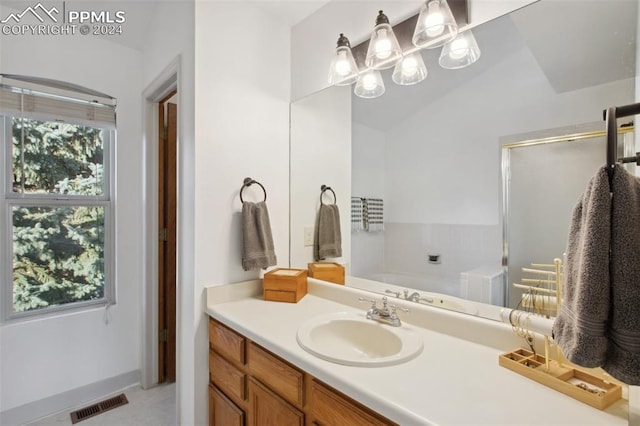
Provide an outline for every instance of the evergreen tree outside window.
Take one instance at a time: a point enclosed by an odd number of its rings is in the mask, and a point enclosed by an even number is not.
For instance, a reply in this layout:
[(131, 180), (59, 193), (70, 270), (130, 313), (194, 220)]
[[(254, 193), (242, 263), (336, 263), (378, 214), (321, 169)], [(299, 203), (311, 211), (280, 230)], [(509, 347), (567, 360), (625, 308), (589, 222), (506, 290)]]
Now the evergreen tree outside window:
[(4, 77), (0, 89), (0, 124), (6, 173), (2, 177), (4, 189), (4, 208), (0, 216), (5, 224), (2, 237), (6, 272), (1, 276), (5, 284), (5, 318), (12, 318), (95, 304), (112, 303), (114, 298), (113, 271), (113, 241), (114, 233), (112, 185), (113, 173), (111, 160), (115, 142), (115, 106), (86, 100), (86, 93), (70, 92), (65, 86), (62, 97), (59, 83), (56, 89), (20, 82), (9, 85)]

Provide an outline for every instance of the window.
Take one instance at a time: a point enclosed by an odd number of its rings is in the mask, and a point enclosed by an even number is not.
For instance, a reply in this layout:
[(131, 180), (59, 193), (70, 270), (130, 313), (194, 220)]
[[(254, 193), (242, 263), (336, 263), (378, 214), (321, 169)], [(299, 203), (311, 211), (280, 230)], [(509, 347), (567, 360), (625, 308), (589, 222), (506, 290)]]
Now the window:
[(60, 90), (37, 85), (37, 90), (23, 81), (9, 85), (4, 78), (0, 90), (0, 127), (4, 148), (4, 204), (3, 215), (5, 244), (2, 248), (6, 255), (5, 317), (13, 318), (92, 304), (104, 304), (113, 300), (113, 198), (111, 193), (113, 172), (111, 159), (115, 141), (115, 106), (60, 95)]

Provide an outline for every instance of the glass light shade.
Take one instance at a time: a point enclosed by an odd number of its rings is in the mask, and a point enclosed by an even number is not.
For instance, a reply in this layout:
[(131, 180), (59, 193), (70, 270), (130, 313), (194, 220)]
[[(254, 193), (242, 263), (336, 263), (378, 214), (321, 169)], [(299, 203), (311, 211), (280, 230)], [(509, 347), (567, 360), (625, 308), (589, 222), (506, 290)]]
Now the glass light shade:
[(375, 98), (380, 96), (384, 93), (385, 89), (381, 74), (378, 70), (367, 70), (361, 75), (356, 84), (354, 92), (357, 96), (364, 98)]
[(453, 40), (449, 42), (443, 47), (439, 60), (441, 67), (448, 69), (456, 69), (465, 67), (471, 65), (479, 59), (481, 52), (475, 39), (471, 31), (468, 30), (462, 33), (461, 33)]
[(422, 48), (435, 48), (443, 45), (454, 38), (458, 32), (458, 26), (448, 5), (446, 0), (427, 0), (420, 12), (412, 39), (413, 44), (417, 47)]
[(340, 34), (335, 54), (332, 59), (329, 72), (328, 84), (340, 86), (353, 84), (358, 78), (358, 69), (352, 53), (348, 39), (342, 34)]
[(392, 75), (392, 79), (396, 84), (403, 85), (410, 85), (418, 83), (425, 79), (428, 73), (420, 51), (418, 51), (404, 57), (395, 67)]
[(397, 39), (392, 28), (389, 23), (388, 19), (381, 10), (376, 21), (376, 25), (371, 35), (365, 61), (366, 67), (377, 70), (390, 68), (397, 64), (402, 58), (402, 52)]

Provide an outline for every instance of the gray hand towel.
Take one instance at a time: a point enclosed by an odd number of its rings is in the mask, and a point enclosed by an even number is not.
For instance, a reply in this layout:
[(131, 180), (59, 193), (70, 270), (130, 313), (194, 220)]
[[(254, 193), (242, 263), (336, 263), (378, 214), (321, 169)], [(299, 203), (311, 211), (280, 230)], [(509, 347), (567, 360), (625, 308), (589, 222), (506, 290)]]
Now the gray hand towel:
[(589, 182), (586, 190), (579, 200), (574, 209), (568, 238), (567, 259), (564, 272), (565, 280), (563, 287), (563, 302), (561, 310), (553, 325), (553, 338), (570, 361), (586, 367), (595, 367), (602, 366), (606, 357), (608, 342), (606, 335), (606, 326), (609, 318), (610, 296), (609, 259), (611, 201), (607, 171), (603, 166)]
[(242, 208), (243, 251), (242, 254), (242, 266), (245, 271), (264, 268), (275, 265), (277, 263), (267, 207), (265, 201), (256, 203), (250, 202), (244, 202)]
[(321, 204), (317, 217), (315, 232), (314, 257), (316, 261), (328, 258), (342, 257), (340, 221), (338, 206), (335, 204), (328, 204), (330, 205)]
[(611, 274), (611, 306), (609, 318), (609, 344), (603, 368), (615, 378), (630, 385), (640, 385), (640, 180), (622, 167), (615, 167), (612, 185), (613, 194), (612, 199), (610, 268)]

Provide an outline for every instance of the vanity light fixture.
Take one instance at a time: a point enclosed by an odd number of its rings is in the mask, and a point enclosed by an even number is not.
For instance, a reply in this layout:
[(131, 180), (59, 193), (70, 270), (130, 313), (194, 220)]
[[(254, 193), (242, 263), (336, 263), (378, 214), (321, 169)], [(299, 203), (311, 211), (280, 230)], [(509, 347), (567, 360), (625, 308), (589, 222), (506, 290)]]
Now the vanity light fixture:
[(445, 44), (441, 52), (439, 59), (440, 66), (446, 69), (459, 69), (471, 65), (479, 59), (481, 52), (471, 30), (468, 30), (458, 34), (452, 41)]
[(385, 92), (385, 88), (380, 71), (371, 69), (369, 69), (362, 73), (355, 86), (354, 93), (358, 96), (364, 98), (375, 98), (380, 96)]
[(371, 35), (365, 61), (365, 65), (369, 68), (376, 70), (380, 70), (390, 68), (397, 64), (402, 58), (402, 52), (397, 39), (393, 30), (389, 23), (388, 17), (380, 10), (376, 20), (376, 25)]
[(471, 65), (480, 58), (480, 51), (471, 31), (467, 30), (460, 34), (458, 26), (465, 27), (468, 23), (468, 0), (426, 0), (420, 12), (391, 27), (388, 17), (380, 10), (376, 20), (376, 25), (369, 40), (360, 43), (351, 49), (348, 39), (341, 33), (329, 76), (329, 83), (333, 85), (347, 85), (357, 81), (354, 91), (357, 96), (365, 98), (374, 98), (382, 95), (386, 89), (379, 70), (395, 67), (391, 78), (398, 85), (410, 85), (418, 83), (425, 79), (428, 73), (420, 49), (428, 49), (445, 45), (439, 59), (440, 66), (447, 69), (456, 69)]
[(425, 79), (428, 73), (420, 51), (416, 51), (403, 57), (402, 61), (395, 66), (392, 76), (392, 80), (397, 84), (402, 85), (410, 85), (418, 83)]
[(348, 38), (341, 33), (337, 42), (336, 52), (332, 59), (329, 72), (329, 84), (341, 86), (352, 84), (358, 80), (358, 68), (353, 56)]
[(413, 44), (419, 48), (434, 48), (439, 47), (455, 38), (458, 32), (458, 26), (451, 10), (446, 0), (426, 0), (420, 12), (416, 25), (412, 39)]

